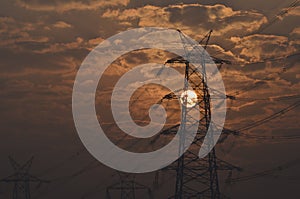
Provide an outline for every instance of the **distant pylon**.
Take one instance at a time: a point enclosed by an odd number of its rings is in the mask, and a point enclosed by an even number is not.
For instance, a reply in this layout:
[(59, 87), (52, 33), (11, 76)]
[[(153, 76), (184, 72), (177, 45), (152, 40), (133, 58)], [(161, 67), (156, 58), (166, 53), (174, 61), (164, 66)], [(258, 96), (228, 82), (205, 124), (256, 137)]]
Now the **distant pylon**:
[[(139, 190), (144, 190), (145, 192), (146, 193), (142, 195), (145, 196), (142, 198), (148, 199), (146, 198), (152, 199), (152, 194), (151, 189), (146, 186), (141, 184), (137, 182), (135, 182), (135, 174), (124, 173), (122, 172), (118, 172), (120, 179), (120, 181), (108, 187), (106, 191), (107, 199), (115, 199), (116, 196), (112, 197), (112, 192), (120, 196), (120, 199), (136, 199), (136, 191)], [(148, 196), (148, 197), (146, 196), (147, 194)]]
[(21, 199), (26, 198), (24, 199), (29, 199), (31, 198), (30, 187), (30, 183), (32, 182), (41, 183), (45, 183), (49, 181), (42, 180), (30, 174), (29, 171), (31, 167), (33, 159), (33, 157), (28, 160), (24, 165), (21, 165), (15, 161), (12, 157), (9, 157), (9, 160), (14, 170), (14, 174), (11, 175), (1, 180), (0, 181), (1, 182), (10, 183), (14, 183), (13, 194), (13, 199)]

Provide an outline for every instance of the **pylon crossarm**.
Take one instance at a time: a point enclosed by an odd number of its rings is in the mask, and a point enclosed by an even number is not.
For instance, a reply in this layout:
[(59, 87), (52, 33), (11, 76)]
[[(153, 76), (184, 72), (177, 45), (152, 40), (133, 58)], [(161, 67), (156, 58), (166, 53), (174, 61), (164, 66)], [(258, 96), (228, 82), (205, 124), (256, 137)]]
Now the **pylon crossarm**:
[(21, 165), (14, 160), (11, 156), (7, 157), (9, 158), (10, 163), (15, 171), (20, 170), (21, 166)]
[(29, 176), (28, 181), (33, 182), (48, 183), (50, 183), (50, 181), (41, 179), (37, 177), (30, 174), (28, 174), (28, 178)]
[(25, 172), (29, 172), (30, 169), (33, 162), (34, 157), (31, 157), (21, 168), (21, 170)]
[(239, 167), (238, 167), (223, 160), (217, 157), (216, 156), (216, 160), (218, 165), (218, 169), (221, 170), (235, 170), (240, 171), (243, 169)]

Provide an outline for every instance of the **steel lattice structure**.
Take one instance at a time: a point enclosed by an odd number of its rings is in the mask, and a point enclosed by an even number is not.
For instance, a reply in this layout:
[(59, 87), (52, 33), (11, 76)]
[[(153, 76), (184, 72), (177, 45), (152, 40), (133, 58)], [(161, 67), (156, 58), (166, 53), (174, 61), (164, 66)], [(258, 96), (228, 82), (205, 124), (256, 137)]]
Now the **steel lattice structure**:
[[(169, 59), (166, 63), (171, 65), (176, 64), (180, 64), (185, 66), (185, 81), (183, 91), (188, 90), (189, 85), (197, 95), (197, 105), (199, 105), (200, 110), (200, 121), (196, 118), (191, 118), (188, 113), (197, 107), (196, 106), (188, 108), (186, 104), (187, 102), (187, 96), (183, 97), (181, 120), (181, 125), (176, 125), (163, 131), (162, 134), (166, 135), (175, 134), (177, 133), (178, 128), (180, 128), (180, 150), (184, 150), (184, 145), (185, 139), (194, 139), (189, 137), (187, 128), (185, 129), (186, 122), (192, 122), (192, 125), (198, 125), (198, 130), (196, 136), (192, 144), (186, 152), (175, 162), (170, 166), (165, 169), (170, 170), (176, 170), (176, 176), (175, 195), (169, 198), (179, 199), (192, 198), (209, 198), (213, 199), (226, 198), (220, 192), (218, 174), (218, 170), (228, 170), (239, 169), (239, 168), (217, 158), (214, 147), (205, 158), (199, 160), (198, 151), (202, 143), (210, 124), (211, 117), (210, 98), (210, 94), (206, 83), (207, 81), (205, 68), (206, 60), (205, 58), (201, 64), (202, 68), (201, 74), (188, 61), (180, 57)], [(212, 30), (205, 36), (206, 42), (204, 49), (206, 49)], [(213, 61), (217, 64), (227, 63), (213, 57)], [(177, 98), (175, 95), (170, 94), (165, 96), (165, 99)], [(210, 136), (208, 145), (214, 145), (212, 136), (211, 138)], [(182, 33), (181, 37), (183, 42), (184, 36)]]
[(149, 196), (144, 198), (152, 198), (152, 194), (150, 188), (146, 187), (146, 186), (139, 183), (135, 181), (135, 174), (124, 173), (118, 172), (120, 179), (120, 181), (108, 187), (106, 191), (107, 197), (107, 199), (112, 199), (112, 192), (119, 195), (120, 197), (117, 198), (124, 199), (133, 199), (137, 198), (136, 193), (137, 190), (143, 190), (146, 194), (143, 195), (147, 195)]
[[(197, 103), (201, 118), (191, 118), (188, 112), (196, 109), (196, 107), (187, 108), (185, 104), (187, 101), (187, 96), (183, 97), (182, 99), (181, 125), (177, 124), (159, 133), (153, 141), (154, 142), (162, 135), (169, 135), (176, 134), (180, 127), (180, 143), (179, 152), (185, 148), (184, 141), (186, 139), (195, 139), (190, 147), (179, 159), (169, 166), (162, 170), (164, 171), (169, 170), (176, 171), (175, 194), (169, 198), (179, 199), (194, 198), (207, 198), (214, 199), (227, 198), (220, 193), (218, 174), (219, 170), (227, 171), (238, 170), (241, 169), (224, 161), (217, 158), (214, 147), (205, 158), (199, 160), (198, 153), (209, 126), (211, 117), (210, 100), (210, 94), (207, 85), (205, 66), (207, 59), (203, 59), (203, 63), (201, 63), (202, 69), (201, 73), (186, 60), (181, 57), (177, 57), (166, 61), (165, 65), (180, 65), (180, 67), (184, 66), (184, 71), (185, 75), (184, 86), (180, 92), (187, 91), (191, 87), (197, 95)], [(132, 199), (136, 198), (135, 193), (136, 189), (147, 189), (150, 194), (150, 189), (134, 181), (134, 174), (130, 174), (120, 173), (120, 182), (110, 186), (107, 189), (107, 199), (111, 198), (110, 192), (115, 191), (119, 191), (122, 199)], [(187, 137), (189, 136), (184, 133), (188, 131), (185, 127), (188, 122), (199, 127), (195, 138)], [(230, 64), (230, 61), (219, 59), (211, 56), (211, 60), (220, 68), (222, 64)], [(164, 100), (178, 99), (174, 93), (170, 93), (161, 98), (160, 104)], [(212, 30), (201, 40), (205, 42), (204, 49), (206, 49)], [(187, 44), (185, 40), (185, 36), (178, 30), (180, 38), (181, 37), (184, 48), (188, 49)], [(223, 131), (225, 135), (236, 133), (225, 129)], [(223, 95), (222, 97), (230, 98), (232, 96)], [(214, 145), (214, 143), (209, 143), (209, 145)], [(157, 176), (154, 181), (158, 181)], [(211, 137), (209, 140), (213, 140)]]
[(29, 160), (23, 165), (21, 165), (15, 161), (12, 157), (9, 157), (10, 162), (12, 166), (14, 169), (14, 174), (11, 175), (1, 180), (0, 182), (13, 183), (14, 183), (13, 194), (13, 199), (20, 199), (22, 198), (29, 199), (31, 198), (30, 187), (30, 183), (34, 182), (37, 183), (47, 183), (48, 181), (43, 180), (36, 177), (30, 174), (29, 171), (31, 167), (33, 161), (33, 157)]

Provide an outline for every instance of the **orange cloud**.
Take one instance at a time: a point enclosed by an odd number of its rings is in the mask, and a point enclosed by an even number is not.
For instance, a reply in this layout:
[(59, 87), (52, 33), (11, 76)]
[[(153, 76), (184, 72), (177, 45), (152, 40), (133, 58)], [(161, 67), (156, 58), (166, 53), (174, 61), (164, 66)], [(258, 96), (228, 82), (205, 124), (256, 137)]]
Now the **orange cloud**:
[(245, 58), (249, 61), (252, 62), (256, 62), (272, 58), (284, 57), (296, 52), (296, 48), (290, 45), (290, 44), (287, 37), (282, 36), (270, 35), (250, 35), (252, 36), (240, 37), (231, 37), (231, 41), (236, 44), (233, 50), (237, 55), (238, 53), (241, 58)]
[(295, 27), (297, 28), (294, 28), (290, 34), (294, 36), (300, 36), (300, 27)]
[(138, 21), (138, 26), (157, 26), (173, 28), (178, 28), (191, 36), (199, 36), (199, 33), (205, 32), (209, 29), (215, 29), (214, 36), (220, 36), (226, 34), (232, 34), (249, 33), (259, 28), (263, 24), (267, 22), (267, 20), (265, 16), (255, 11), (236, 11), (229, 7), (219, 4), (213, 5), (189, 4), (183, 5), (170, 5), (162, 8), (157, 6), (148, 5), (139, 8), (125, 9), (109, 9), (103, 13), (102, 17), (115, 19), (123, 22), (126, 21)]
[(29, 10), (40, 11), (49, 11), (60, 12), (60, 13), (69, 11), (74, 10), (95, 10), (101, 7), (112, 6), (117, 6), (121, 5), (126, 6), (129, 2), (129, 0), (112, 0), (108, 1), (94, 0), (68, 0), (58, 1), (60, 0), (53, 1), (31, 0), (17, 0), (16, 4), (19, 6)]
[(54, 24), (53, 25), (54, 28), (70, 28), (73, 26), (63, 21), (59, 21)]
[(287, 16), (300, 16), (300, 6), (298, 6), (293, 9), (289, 11), (288, 10)]
[(23, 44), (38, 43), (40, 44), (45, 43), (49, 41), (49, 38), (45, 36), (41, 35), (33, 35), (29, 33), (43, 26), (39, 23), (33, 24), (34, 23), (22, 22), (18, 21), (11, 17), (0, 17), (0, 47), (4, 47), (12, 49), (13, 48), (21, 51), (22, 47), (18, 44), (22, 43)]

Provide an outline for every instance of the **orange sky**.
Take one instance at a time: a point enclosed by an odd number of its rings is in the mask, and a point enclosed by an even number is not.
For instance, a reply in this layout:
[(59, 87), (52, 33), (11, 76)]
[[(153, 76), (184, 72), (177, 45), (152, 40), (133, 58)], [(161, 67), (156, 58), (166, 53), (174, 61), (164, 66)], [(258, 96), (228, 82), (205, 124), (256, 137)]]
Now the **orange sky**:
[[(8, 154), (21, 162), (34, 155), (35, 159), (31, 172), (46, 179), (55, 179), (61, 177), (67, 180), (62, 183), (56, 181), (33, 191), (36, 198), (80, 198), (86, 194), (91, 198), (102, 198), (105, 193), (104, 188), (118, 179), (112, 170), (95, 161), (91, 155), (85, 150), (76, 132), (73, 121), (71, 106), (72, 89), (76, 73), (80, 65), (89, 52), (101, 42), (112, 35), (132, 28), (152, 26), (180, 29), (187, 35), (199, 41), (210, 29), (214, 30), (207, 49), (211, 55), (232, 61), (232, 65), (223, 65), (220, 71), (222, 75), (227, 93), (236, 97), (236, 100), (227, 100), (228, 112), (225, 127), (232, 130), (241, 128), (275, 113), (299, 100), (300, 80), (300, 3), (292, 9), (287, 9), (294, 0), (238, 0), (199, 0), (164, 1), (152, 0), (57, 0), (53, 1), (35, 0), (0, 1), (0, 88), (0, 112), (2, 120), (0, 127), (0, 161), (0, 179), (14, 172), (7, 159)], [(225, 142), (217, 146), (217, 152), (221, 158), (241, 167), (245, 170), (232, 176), (234, 177), (247, 175), (276, 167), (299, 157), (299, 139), (255, 139), (243, 136), (230, 136)], [(300, 181), (299, 164), (276, 174), (277, 178), (270, 176), (232, 185), (225, 185), (223, 177), (221, 187), (224, 193), (234, 198), (299, 198), (298, 186)], [(246, 135), (253, 136), (279, 137), (299, 134), (299, 106), (272, 121), (242, 132)], [(135, 52), (116, 61), (107, 72), (109, 78), (115, 79), (125, 72), (124, 68), (152, 60), (163, 63), (167, 57), (163, 53), (154, 55), (149, 52)], [(0, 197), (9, 198), (13, 185), (0, 184)], [(165, 188), (161, 190), (156, 190), (157, 198), (163, 198), (172, 189)], [(71, 178), (67, 177), (82, 168), (88, 168), (88, 172)], [(154, 98), (160, 96), (155, 94), (156, 90), (145, 90), (145, 95)], [(146, 175), (139, 178), (151, 187), (151, 182)], [(47, 169), (53, 167), (53, 171), (42, 174)], [(101, 184), (101, 177), (108, 180)], [(89, 195), (95, 189), (100, 191)], [(98, 96), (100, 101), (105, 94)]]

